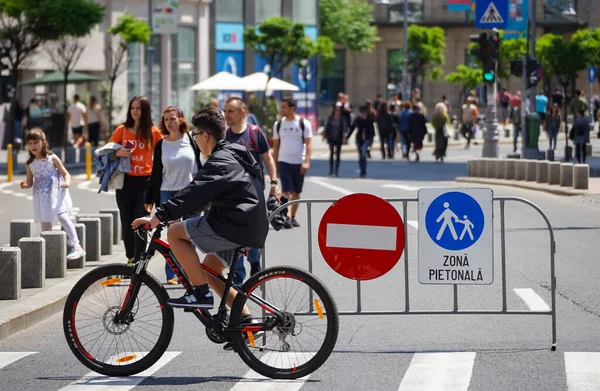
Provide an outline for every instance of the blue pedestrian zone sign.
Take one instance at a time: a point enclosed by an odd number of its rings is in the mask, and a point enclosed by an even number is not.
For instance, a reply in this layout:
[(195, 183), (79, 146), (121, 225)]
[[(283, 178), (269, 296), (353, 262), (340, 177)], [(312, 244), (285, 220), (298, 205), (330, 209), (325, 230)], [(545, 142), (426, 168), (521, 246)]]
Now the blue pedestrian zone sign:
[(589, 66), (588, 71), (588, 80), (589, 82), (593, 82), (596, 81), (597, 74), (596, 69), (594, 66)]
[(441, 247), (448, 250), (462, 250), (468, 248), (478, 240), (482, 233), (485, 221), (483, 212), (477, 201), (467, 194), (459, 192), (449, 192), (441, 195), (434, 200), (430, 205), (427, 211), (425, 221), (425, 226), (430, 237), (433, 241)]
[(491, 189), (479, 188), (474, 189), (424, 188), (419, 190), (418, 196), (419, 212), (418, 233), (419, 261), (419, 281), (424, 284), (491, 284), (493, 280), (493, 194)]

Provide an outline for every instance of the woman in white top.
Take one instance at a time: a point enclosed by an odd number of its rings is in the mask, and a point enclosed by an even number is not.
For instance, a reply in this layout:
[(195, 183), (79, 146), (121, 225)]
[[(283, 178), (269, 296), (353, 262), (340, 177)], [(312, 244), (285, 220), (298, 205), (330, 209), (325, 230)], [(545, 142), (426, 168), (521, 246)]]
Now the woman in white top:
[(102, 109), (97, 100), (95, 96), (91, 95), (90, 98), (88, 108), (88, 131), (89, 141), (94, 147), (98, 146), (100, 130), (102, 126)]
[[(201, 166), (199, 149), (189, 133), (189, 126), (182, 112), (179, 108), (171, 106), (164, 111), (160, 120), (159, 130), (165, 137), (157, 143), (154, 149), (152, 174), (151, 181), (146, 198), (146, 209), (151, 211), (152, 205), (159, 205), (168, 200), (180, 190), (189, 184)], [(179, 284), (178, 280), (168, 264), (165, 264), (165, 268), (167, 283), (172, 285)]]

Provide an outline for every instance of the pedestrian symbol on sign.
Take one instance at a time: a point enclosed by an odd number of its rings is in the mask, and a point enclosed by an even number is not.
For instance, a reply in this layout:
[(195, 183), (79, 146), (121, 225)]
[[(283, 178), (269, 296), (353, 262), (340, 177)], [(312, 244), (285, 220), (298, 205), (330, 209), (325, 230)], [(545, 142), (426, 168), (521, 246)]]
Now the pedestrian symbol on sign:
[(490, 2), (490, 3), (480, 20), (480, 23), (502, 23), (504, 22), (502, 17), (493, 2)]
[(439, 196), (432, 202), (427, 211), (425, 217), (426, 229), (430, 237), (436, 244), (445, 249), (450, 250), (463, 250), (476, 243), (483, 231), (485, 219), (482, 209), (477, 202), (470, 196), (464, 193), (458, 192), (448, 192)]

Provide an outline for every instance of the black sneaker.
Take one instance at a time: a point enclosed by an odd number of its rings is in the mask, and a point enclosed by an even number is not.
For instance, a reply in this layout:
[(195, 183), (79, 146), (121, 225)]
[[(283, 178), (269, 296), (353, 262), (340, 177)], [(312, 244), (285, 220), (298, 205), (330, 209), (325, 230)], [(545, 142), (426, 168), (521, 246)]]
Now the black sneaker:
[(288, 217), (285, 222), (283, 226), (283, 228), (288, 229), (292, 228), (293, 226), (292, 227), (292, 222), (290, 218)]
[(196, 289), (192, 292), (188, 292), (183, 296), (179, 298), (171, 298), (168, 300), (168, 304), (173, 307), (178, 308), (198, 308), (211, 309), (214, 305), (213, 293), (209, 290), (203, 294)]
[[(248, 316), (243, 316), (241, 320), (242, 323), (259, 323), (258, 319), (253, 319), (251, 315), (246, 315)], [(232, 342), (228, 342), (223, 346), (223, 350), (224, 350), (228, 351), (233, 350), (233, 344)], [(259, 331), (254, 333), (253, 332), (254, 338), (256, 338), (261, 337), (264, 333), (264, 331)], [(247, 333), (243, 333), (244, 340), (248, 343), (248, 337)]]
[(292, 218), (291, 221), (292, 226), (295, 227), (300, 227), (300, 225), (295, 218)]

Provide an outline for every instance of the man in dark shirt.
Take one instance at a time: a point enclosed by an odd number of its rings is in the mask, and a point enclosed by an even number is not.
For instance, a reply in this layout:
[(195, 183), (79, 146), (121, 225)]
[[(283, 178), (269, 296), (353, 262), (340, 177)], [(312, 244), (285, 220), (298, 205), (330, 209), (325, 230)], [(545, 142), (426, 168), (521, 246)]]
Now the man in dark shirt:
[[(262, 130), (258, 126), (254, 126), (246, 124), (247, 108), (243, 100), (237, 97), (229, 97), (224, 104), (224, 114), (228, 127), (226, 131), (226, 140), (231, 143), (239, 144), (245, 146), (252, 154), (261, 167), (261, 182), (264, 189), (265, 185), (263, 167), (265, 166), (271, 180), (270, 185), (270, 195), (280, 194), (277, 179), (276, 166), (273, 158), (270, 152), (270, 148), (267, 140)], [(260, 248), (251, 248), (248, 253), (247, 259), (251, 267), (251, 276), (261, 271), (260, 260)], [(237, 261), (234, 273), (234, 284), (241, 285), (246, 277), (246, 271), (243, 262), (243, 254)]]
[(554, 93), (551, 96), (552, 104), (557, 104), (561, 109), (563, 102), (563, 98), (564, 98), (559, 88), (556, 88)]

